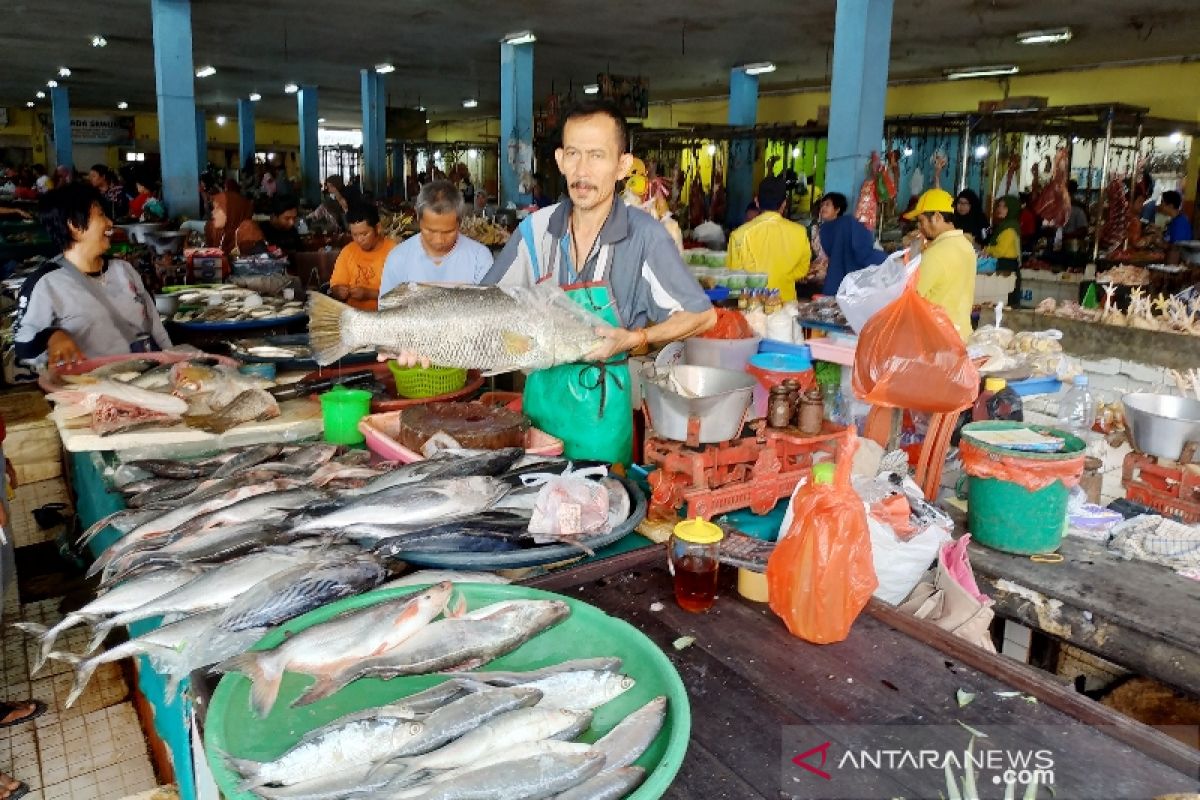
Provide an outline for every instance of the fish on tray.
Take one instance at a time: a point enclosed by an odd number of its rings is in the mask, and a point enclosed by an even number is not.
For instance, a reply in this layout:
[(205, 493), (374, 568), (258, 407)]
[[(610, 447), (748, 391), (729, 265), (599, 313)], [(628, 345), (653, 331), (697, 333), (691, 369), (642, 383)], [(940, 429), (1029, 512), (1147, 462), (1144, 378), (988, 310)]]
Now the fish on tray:
[(605, 326), (604, 322), (573, 304), (559, 287), (542, 285), (532, 288), (456, 287), (413, 284), (399, 287), (380, 299), (378, 312), (361, 312), (319, 293), (310, 294), (310, 344), (317, 362), (327, 365), (362, 347), (376, 347), (393, 352), (413, 352), (441, 366), (483, 370), (487, 375), (519, 370), (531, 371), (579, 361), (601, 340), (596, 330)]
[(228, 404), (217, 407), (207, 414), (190, 414), (183, 418), (187, 425), (213, 433), (222, 434), (243, 423), (268, 420), (280, 416), (277, 399), (262, 388), (248, 388), (240, 391)]

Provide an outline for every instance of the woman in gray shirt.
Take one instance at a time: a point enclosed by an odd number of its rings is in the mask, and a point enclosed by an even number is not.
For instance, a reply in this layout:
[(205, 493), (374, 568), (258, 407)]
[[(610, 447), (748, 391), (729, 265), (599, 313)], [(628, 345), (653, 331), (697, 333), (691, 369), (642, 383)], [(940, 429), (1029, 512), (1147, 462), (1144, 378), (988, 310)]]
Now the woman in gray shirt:
[(63, 365), (88, 358), (165, 349), (172, 346), (153, 301), (133, 266), (123, 260), (105, 258), (110, 245), (112, 222), (104, 213), (99, 193), (91, 185), (72, 183), (47, 193), (41, 200), (41, 222), (62, 252), (28, 277), (20, 290), (14, 336), (17, 360)]

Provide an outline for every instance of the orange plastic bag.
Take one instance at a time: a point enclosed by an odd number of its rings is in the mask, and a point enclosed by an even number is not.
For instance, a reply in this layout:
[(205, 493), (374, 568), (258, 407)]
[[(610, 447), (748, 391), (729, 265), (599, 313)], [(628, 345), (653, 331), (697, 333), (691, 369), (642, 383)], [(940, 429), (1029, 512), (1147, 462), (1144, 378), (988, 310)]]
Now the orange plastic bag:
[(872, 559), (872, 548), (865, 509), (849, 480), (857, 439), (852, 431), (847, 431), (837, 453), (837, 468), (834, 483), (829, 485), (809, 484), (794, 500), (792, 525), (769, 558), (767, 569), (770, 607), (785, 623), (793, 635), (818, 644), (840, 642), (848, 636), (851, 626), (878, 586)]
[(717, 307), (715, 310), (717, 315), (717, 321), (713, 328), (699, 335), (697, 338), (726, 340), (750, 338), (756, 335), (753, 330), (740, 312), (736, 310)]
[(991, 452), (972, 444), (965, 435), (960, 442), (959, 452), (966, 474), (972, 477), (997, 479), (1019, 485), (1031, 492), (1036, 492), (1060, 480), (1069, 489), (1079, 485), (1085, 465), (1085, 454), (1081, 451), (1077, 457), (1051, 460), (1040, 460), (1019, 454), (1008, 457)]
[(873, 316), (861, 331), (854, 361), (853, 388), (859, 398), (872, 405), (938, 413), (955, 411), (973, 403), (978, 394), (979, 376), (976, 368), (968, 357), (964, 343), (943, 309), (923, 298), (915, 290), (915, 273), (900, 297)]

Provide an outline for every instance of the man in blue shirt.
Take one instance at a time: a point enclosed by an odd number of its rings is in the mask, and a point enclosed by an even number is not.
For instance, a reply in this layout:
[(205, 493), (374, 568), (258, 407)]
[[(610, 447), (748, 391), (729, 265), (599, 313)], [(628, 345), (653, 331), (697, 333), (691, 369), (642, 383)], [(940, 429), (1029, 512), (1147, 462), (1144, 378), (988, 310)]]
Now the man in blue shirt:
[(1190, 222), (1182, 210), (1182, 195), (1176, 191), (1164, 191), (1158, 206), (1158, 213), (1171, 217), (1164, 230), (1164, 241), (1172, 246), (1182, 241), (1189, 241), (1193, 239), (1193, 230)]
[(394, 248), (386, 260), (380, 286), (380, 297), (399, 285), (413, 282), (428, 283), (478, 284), (494, 263), (491, 252), (483, 245), (459, 233), (465, 204), (461, 192), (450, 181), (438, 180), (426, 184), (418, 195), (416, 210), (420, 233)]
[(822, 249), (829, 261), (822, 291), (823, 295), (832, 297), (836, 295), (842, 281), (846, 275), (864, 268), (882, 263), (886, 258), (886, 253), (876, 248), (873, 235), (859, 220), (852, 216), (845, 216), (848, 206), (848, 199), (841, 193), (829, 192), (821, 200), (819, 206), (820, 223), (817, 230)]

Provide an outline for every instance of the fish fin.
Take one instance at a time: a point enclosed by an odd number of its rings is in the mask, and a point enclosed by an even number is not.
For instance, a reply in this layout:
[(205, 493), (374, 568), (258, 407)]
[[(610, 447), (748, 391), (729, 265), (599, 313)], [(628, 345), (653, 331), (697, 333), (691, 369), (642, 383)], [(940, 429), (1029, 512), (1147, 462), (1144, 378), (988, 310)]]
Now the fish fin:
[(77, 539), (77, 546), (83, 546), (88, 543), (97, 535), (112, 523), (121, 518), (129, 515), (128, 509), (122, 509), (115, 512), (110, 513), (94, 523)]
[(317, 680), (303, 693), (291, 703), (292, 707), (307, 705), (316, 702), (333, 694), (342, 688), (347, 682), (341, 674), (317, 676)]
[(348, 355), (354, 348), (345, 344), (342, 335), (342, 320), (344, 312), (353, 310), (348, 306), (319, 292), (310, 292), (309, 297), (309, 343), (314, 359), (321, 365), (328, 365)]
[(534, 342), (532, 338), (526, 335), (511, 331), (503, 331), (500, 335), (502, 344), (506, 352), (511, 355), (523, 355), (532, 351), (534, 346)]
[(445, 617), (451, 619), (458, 619), (463, 617), (467, 612), (467, 605), (465, 597), (460, 594), (452, 606), (445, 611)]
[(275, 668), (261, 652), (256, 651), (239, 654), (213, 667), (213, 672), (240, 672), (251, 680), (250, 705), (253, 712), (260, 718), (265, 718), (276, 702), (283, 676), (283, 670)]
[(59, 651), (55, 651), (48, 654), (49, 659), (68, 663), (76, 669), (76, 677), (70, 692), (64, 704), (67, 708), (71, 707), (83, 692), (99, 664), (99, 658), (85, 659), (73, 653)]
[(84, 652), (87, 654), (93, 653), (100, 648), (113, 626), (108, 620), (95, 624), (93, 631), (93, 636)]
[(266, 783), (260, 777), (262, 762), (236, 758), (222, 751), (217, 751), (217, 755), (231, 771), (244, 779), (238, 786), (238, 791), (250, 791)]
[[(41, 645), (38, 658), (31, 667), (29, 673), (31, 677), (35, 675), (40, 671), (47, 661), (58, 633), (52, 634), (50, 629), (43, 625), (31, 622), (18, 622), (10, 624), (12, 627), (28, 635), (39, 639)], [(70, 626), (64, 626), (60, 630), (65, 628)]]

